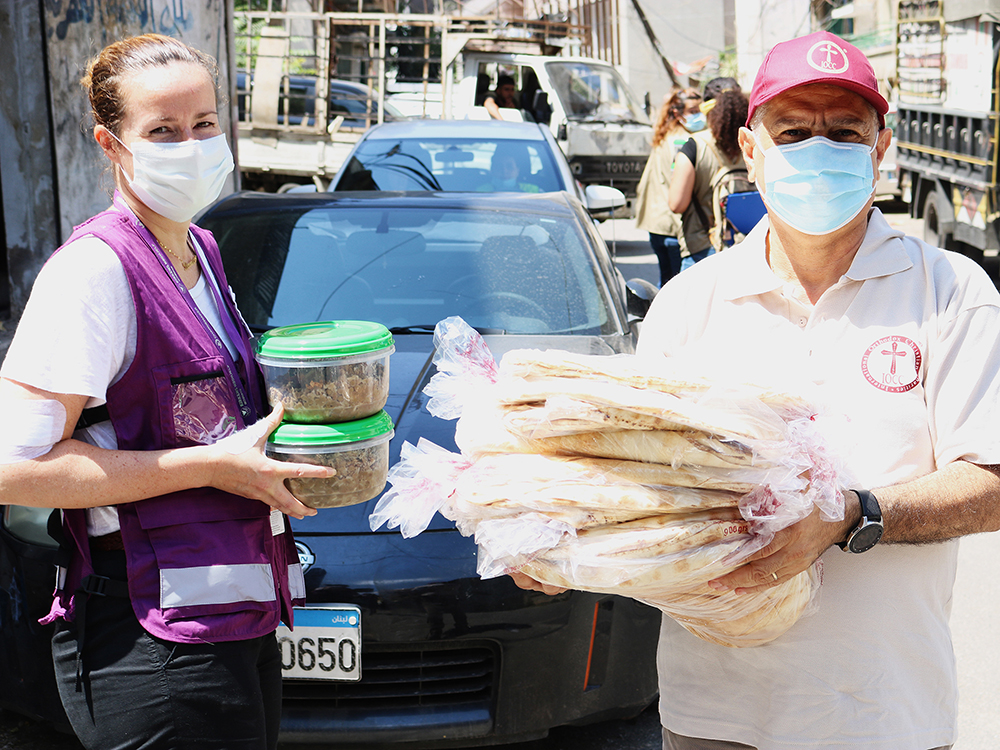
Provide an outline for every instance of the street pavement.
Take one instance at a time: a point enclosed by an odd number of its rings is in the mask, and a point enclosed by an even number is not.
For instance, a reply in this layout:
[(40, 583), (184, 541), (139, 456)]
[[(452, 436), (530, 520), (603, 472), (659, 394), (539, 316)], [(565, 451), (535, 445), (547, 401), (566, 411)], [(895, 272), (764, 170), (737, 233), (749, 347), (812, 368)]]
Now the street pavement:
[[(997, 594), (997, 582), (1000, 578), (1000, 534), (992, 533), (965, 538), (961, 541), (958, 573), (954, 594), (952, 624), (958, 668), (959, 696), (959, 738), (953, 750), (995, 750), (1000, 744), (1000, 710), (995, 703), (1000, 690), (1000, 598)], [(504, 750), (660, 750), (660, 733), (655, 704), (633, 720), (608, 722), (586, 727), (565, 727), (554, 730), (547, 739), (509, 746)], [(658, 284), (658, 269), (645, 232), (636, 229), (633, 221), (622, 219), (601, 223), (601, 233), (610, 244), (614, 244), (616, 262), (626, 279), (638, 277)], [(74, 738), (62, 736), (39, 724), (0, 710), (0, 750), (79, 750), (80, 746)], [(910, 219), (906, 214), (887, 214), (888, 221), (911, 235), (922, 236), (922, 222)], [(17, 321), (0, 321), (0, 361), (5, 353)]]

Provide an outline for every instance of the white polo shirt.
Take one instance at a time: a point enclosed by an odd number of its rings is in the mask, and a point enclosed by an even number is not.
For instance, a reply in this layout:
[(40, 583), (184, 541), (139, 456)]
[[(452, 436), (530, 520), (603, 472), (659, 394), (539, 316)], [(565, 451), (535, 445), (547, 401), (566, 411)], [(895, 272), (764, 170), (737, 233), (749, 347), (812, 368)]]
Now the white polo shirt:
[[(693, 358), (710, 372), (762, 381), (768, 374), (813, 382), (825, 408), (846, 418), (845, 435), (831, 436), (845, 463), (844, 482), (872, 489), (922, 476), (958, 458), (981, 464), (1000, 463), (1000, 296), (983, 270), (971, 259), (939, 250), (890, 228), (877, 208), (871, 215), (866, 237), (848, 272), (810, 308), (792, 299), (765, 260), (766, 219), (739, 245), (707, 259), (671, 280), (656, 298), (641, 328), (638, 355)], [(665, 616), (658, 655), (661, 716), (664, 726), (682, 735), (742, 742), (763, 750), (817, 748), (923, 750), (955, 742), (956, 674), (948, 621), (957, 559), (958, 541), (929, 545), (880, 545), (861, 556), (830, 549), (822, 557), (824, 578), (817, 609), (771, 644), (751, 649), (728, 649), (697, 639)]]

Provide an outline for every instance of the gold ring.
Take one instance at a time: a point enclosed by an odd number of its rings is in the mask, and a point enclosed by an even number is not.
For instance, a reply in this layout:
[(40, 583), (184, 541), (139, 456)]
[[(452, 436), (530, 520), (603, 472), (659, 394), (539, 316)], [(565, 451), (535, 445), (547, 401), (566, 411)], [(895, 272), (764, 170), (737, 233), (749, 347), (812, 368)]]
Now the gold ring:
[(778, 579), (776, 572), (772, 572), (772, 574), (773, 580), (777, 581)]

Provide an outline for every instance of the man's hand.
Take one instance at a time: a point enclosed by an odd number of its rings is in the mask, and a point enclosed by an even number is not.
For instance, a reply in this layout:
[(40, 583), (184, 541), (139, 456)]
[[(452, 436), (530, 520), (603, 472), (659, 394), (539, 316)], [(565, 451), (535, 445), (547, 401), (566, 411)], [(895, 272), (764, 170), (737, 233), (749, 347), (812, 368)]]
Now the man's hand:
[(845, 491), (845, 520), (835, 522), (824, 521), (817, 508), (806, 518), (776, 533), (770, 543), (748, 557), (744, 565), (729, 573), (708, 583), (710, 587), (720, 592), (732, 590), (737, 594), (755, 593), (783, 582), (806, 570), (832, 545), (840, 542), (846, 537), (848, 530), (856, 526), (860, 517), (860, 508), (857, 496), (853, 492)]

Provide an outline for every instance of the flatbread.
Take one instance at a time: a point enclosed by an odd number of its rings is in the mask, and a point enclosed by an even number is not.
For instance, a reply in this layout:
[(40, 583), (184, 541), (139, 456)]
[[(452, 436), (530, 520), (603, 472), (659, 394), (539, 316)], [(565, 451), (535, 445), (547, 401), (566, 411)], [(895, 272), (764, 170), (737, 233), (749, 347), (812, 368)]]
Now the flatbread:
[(733, 556), (747, 540), (735, 538), (725, 541), (694, 547), (679, 553), (642, 558), (634, 557), (628, 559), (627, 564), (621, 559), (606, 561), (573, 557), (554, 559), (542, 553), (518, 569), (537, 581), (567, 588), (621, 595), (639, 599), (649, 599), (671, 592), (706, 583), (735, 569), (739, 564), (732, 562)]
[[(678, 367), (668, 358), (657, 359), (656, 372), (651, 372), (650, 362), (631, 355), (619, 355), (611, 356), (578, 354), (554, 349), (544, 350), (521, 349), (508, 351), (501, 360), (499, 367), (500, 379), (519, 378), (527, 380), (551, 377), (588, 379), (597, 381), (610, 380), (639, 389), (682, 395), (701, 394), (719, 385), (719, 380), (712, 380), (692, 371), (691, 367)], [(767, 405), (778, 410), (784, 418), (805, 417), (816, 412), (814, 406), (801, 396), (758, 383), (736, 383), (741, 390), (753, 392), (754, 396)]]
[(522, 444), (529, 452), (609, 458), (671, 465), (725, 468), (742, 468), (759, 465), (751, 448), (737, 441), (725, 441), (703, 432), (687, 431), (668, 431), (621, 430), (526, 440)]
[(543, 405), (511, 405), (504, 411), (503, 424), (510, 433), (525, 438), (540, 438), (575, 434), (583, 432), (630, 429), (647, 430), (689, 430), (690, 425), (664, 418), (613, 407), (595, 405), (582, 400), (569, 397), (549, 397)]
[[(748, 391), (728, 394), (726, 399), (699, 399), (697, 394), (679, 394), (635, 387), (614, 381), (565, 377), (509, 378), (499, 380), (493, 389), (493, 396), (500, 404), (510, 407), (545, 404), (524, 414), (512, 425), (528, 438), (532, 436), (530, 418), (537, 419), (536, 429), (540, 429), (555, 417), (585, 415), (600, 428), (613, 428), (616, 424), (627, 429), (689, 429), (702, 431), (718, 436), (758, 440), (782, 440), (786, 433), (786, 425), (779, 415)], [(606, 416), (603, 421), (598, 415), (603, 412)]]
[(658, 599), (648, 599), (644, 602), (660, 609), (699, 638), (717, 644), (730, 647), (748, 647), (762, 645), (775, 639), (784, 633), (799, 620), (812, 598), (814, 582), (810, 571), (804, 571), (795, 577), (760, 592), (740, 595), (730, 592), (707, 594), (680, 593)]
[(599, 527), (580, 532), (576, 537), (548, 551), (545, 558), (553, 561), (573, 558), (584, 561), (598, 558), (611, 562), (618, 560), (627, 565), (630, 558), (644, 559), (669, 555), (730, 538), (749, 539), (749, 524), (742, 517), (737, 508), (722, 508), (702, 512), (648, 517), (618, 524)]

